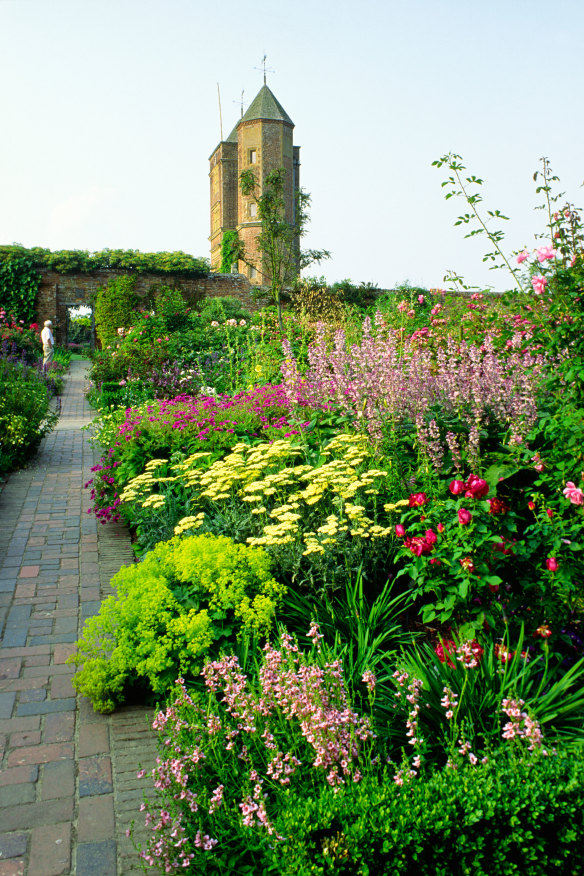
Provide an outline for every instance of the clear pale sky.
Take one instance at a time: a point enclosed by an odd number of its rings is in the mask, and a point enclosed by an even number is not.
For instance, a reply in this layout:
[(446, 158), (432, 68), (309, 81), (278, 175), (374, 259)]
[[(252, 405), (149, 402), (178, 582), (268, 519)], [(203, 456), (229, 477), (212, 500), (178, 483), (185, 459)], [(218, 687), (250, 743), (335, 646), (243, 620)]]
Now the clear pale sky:
[(484, 178), (484, 206), (512, 217), (505, 226), (508, 251), (531, 246), (544, 223), (531, 175), (546, 154), (572, 203), (584, 204), (584, 139), (583, 86), (584, 2), (580, 0), (383, 0), (319, 0), (278, 3), (273, 0), (202, 2), (198, 0), (0, 0), (0, 242), (61, 249), (133, 248), (144, 251), (183, 250), (202, 257), (209, 254), (209, 198), (208, 157), (220, 139), (217, 82), (221, 92), (224, 137), (239, 118), (241, 90), (246, 107), (262, 85), (261, 59), (268, 54), (268, 84), (295, 123), (295, 143), (301, 146), (301, 185), (312, 195), (311, 224), (305, 245), (331, 250), (332, 259), (307, 271), (334, 280), (371, 281), (386, 289), (402, 282), (439, 287), (446, 269), (455, 269), (470, 282), (502, 289), (511, 285), (502, 272), (487, 271), (481, 260), (488, 247), (479, 240), (466, 241), (452, 222), (465, 206), (454, 199), (444, 202), (443, 174), (430, 163), (449, 150), (463, 155), (468, 171)]

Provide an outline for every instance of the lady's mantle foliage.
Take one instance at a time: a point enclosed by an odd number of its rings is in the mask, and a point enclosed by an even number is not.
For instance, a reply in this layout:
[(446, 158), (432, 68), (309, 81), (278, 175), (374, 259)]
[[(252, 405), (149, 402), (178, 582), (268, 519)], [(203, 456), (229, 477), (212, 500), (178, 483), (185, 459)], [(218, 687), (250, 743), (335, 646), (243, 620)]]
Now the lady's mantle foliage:
[(253, 634), (267, 632), (284, 589), (271, 577), (269, 557), (263, 551), (235, 544), (227, 538), (205, 535), (159, 544), (140, 564), (122, 568), (111, 581), (117, 592), (103, 603), (98, 614), (87, 622), (76, 653), (70, 660), (80, 669), (73, 678), (76, 689), (90, 698), (98, 711), (109, 712), (124, 699), (126, 689), (133, 683), (146, 684), (154, 694), (163, 695), (173, 683), (178, 673), (195, 673), (200, 670), (203, 658), (243, 633)]

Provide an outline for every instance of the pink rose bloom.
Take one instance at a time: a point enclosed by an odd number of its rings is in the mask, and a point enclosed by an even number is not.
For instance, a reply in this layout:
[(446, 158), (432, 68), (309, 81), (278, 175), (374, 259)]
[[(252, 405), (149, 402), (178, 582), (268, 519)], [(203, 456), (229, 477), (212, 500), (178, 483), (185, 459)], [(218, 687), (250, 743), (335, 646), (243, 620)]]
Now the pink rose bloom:
[(430, 544), (435, 544), (437, 540), (437, 536), (436, 535), (431, 528), (425, 531), (425, 537), (426, 541)]
[(424, 304), (425, 300), (425, 298), (423, 294), (419, 294), (421, 295), (418, 295), (418, 303), (420, 304)]
[(541, 295), (544, 291), (548, 283), (547, 279), (540, 275), (536, 275), (532, 277), (531, 283), (535, 293)]
[(546, 260), (555, 258), (557, 253), (555, 249), (551, 245), (547, 245), (539, 248), (536, 252), (536, 256), (539, 262), (542, 263)]
[(529, 253), (527, 250), (523, 250), (522, 252), (518, 254), (517, 259), (517, 263), (520, 264), (528, 258), (529, 258)]
[(401, 524), (397, 524), (395, 528), (396, 536), (402, 539), (405, 535), (405, 527)]
[(460, 480), (453, 480), (449, 485), (449, 489), (454, 495), (458, 495), (466, 490), (467, 486), (466, 483)]
[(473, 474), (471, 474), (467, 482), (465, 496), (467, 498), (474, 498), (478, 499), (483, 498), (489, 493), (489, 486), (486, 481)]
[(461, 525), (467, 525), (471, 523), (472, 517), (471, 513), (467, 509), (461, 508), (458, 512), (458, 518)]
[(584, 492), (579, 488), (572, 482), (567, 482), (566, 487), (563, 491), (563, 493), (573, 504), (580, 505), (584, 505)]
[(557, 571), (558, 567), (558, 562), (556, 558), (555, 557), (551, 557), (551, 558), (546, 559), (546, 565), (548, 570), (552, 572), (553, 572)]

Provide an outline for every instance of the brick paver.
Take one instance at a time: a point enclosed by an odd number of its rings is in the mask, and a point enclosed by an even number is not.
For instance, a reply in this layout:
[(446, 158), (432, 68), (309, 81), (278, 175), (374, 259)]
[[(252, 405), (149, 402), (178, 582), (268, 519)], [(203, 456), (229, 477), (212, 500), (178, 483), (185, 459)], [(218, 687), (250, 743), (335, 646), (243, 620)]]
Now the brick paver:
[(128, 534), (119, 526), (98, 527), (93, 515), (86, 514), (90, 500), (83, 488), (96, 458), (87, 433), (80, 428), (92, 418), (83, 393), (87, 373), (82, 362), (74, 362), (67, 378), (60, 419), (55, 431), (45, 439), (33, 464), (11, 476), (0, 493), (0, 803), (0, 876), (58, 876), (64, 874), (79, 876), (117, 876), (142, 872), (134, 847), (124, 833), (134, 820), (136, 839), (144, 841), (143, 818), (139, 812), (143, 782), (136, 779), (136, 770), (154, 763), (155, 741), (145, 708), (125, 708), (111, 716), (97, 715), (86, 699), (76, 697), (70, 681), (74, 669), (65, 662), (73, 651), (84, 620), (98, 611), (100, 602), (109, 592), (110, 576), (122, 565), (132, 561)]

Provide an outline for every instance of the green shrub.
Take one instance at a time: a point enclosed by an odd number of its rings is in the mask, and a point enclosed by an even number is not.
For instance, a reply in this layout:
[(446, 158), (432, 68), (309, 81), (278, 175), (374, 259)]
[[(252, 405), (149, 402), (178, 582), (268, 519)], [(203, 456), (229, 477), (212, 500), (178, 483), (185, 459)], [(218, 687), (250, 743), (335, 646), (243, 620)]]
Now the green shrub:
[(110, 344), (117, 336), (117, 329), (130, 326), (134, 317), (134, 310), (138, 301), (135, 291), (136, 278), (127, 275), (109, 281), (107, 285), (98, 289), (95, 305), (95, 321), (97, 335), (102, 345)]
[(270, 575), (270, 560), (263, 551), (235, 544), (227, 538), (205, 535), (161, 543), (138, 564), (120, 569), (111, 582), (118, 592), (103, 603), (98, 614), (86, 622), (77, 653), (69, 660), (80, 668), (74, 678), (74, 686), (82, 694), (89, 697), (98, 711), (109, 712), (122, 702), (131, 687), (136, 684), (161, 697), (167, 692), (179, 674), (199, 672), (205, 657), (239, 636), (261, 634), (269, 628), (283, 589)]
[(50, 409), (50, 394), (47, 383), (35, 369), (27, 366), (20, 362), (14, 363), (0, 358), (0, 471), (9, 471), (23, 464), (37, 449), (44, 435), (51, 431), (58, 418), (58, 414)]
[(345, 785), (339, 792), (323, 787), (318, 794), (291, 794), (276, 828), (287, 839), (265, 858), (279, 857), (282, 876), (334, 873), (369, 876), (404, 873), (419, 876), (450, 876), (454, 874), (481, 876), (583, 874), (581, 850), (584, 839), (584, 752), (581, 748), (546, 757), (502, 751), (486, 763), (438, 772), (399, 787), (391, 779), (380, 782), (374, 774), (358, 785)]

